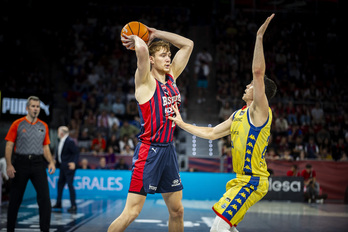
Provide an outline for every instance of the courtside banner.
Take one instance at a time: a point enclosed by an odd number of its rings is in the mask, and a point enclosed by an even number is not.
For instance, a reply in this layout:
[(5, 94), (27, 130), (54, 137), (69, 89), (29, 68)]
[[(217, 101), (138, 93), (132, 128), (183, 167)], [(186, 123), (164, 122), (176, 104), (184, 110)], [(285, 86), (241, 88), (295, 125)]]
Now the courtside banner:
[(283, 177), (270, 177), (269, 180), (269, 188), (268, 192), (264, 198), (262, 199), (269, 200), (285, 200), (297, 202), (300, 202), (304, 200), (304, 188), (303, 177), (289, 177), (285, 176)]
[[(77, 198), (94, 198), (109, 197), (125, 198), (127, 197), (131, 176), (131, 171), (115, 170), (84, 170), (78, 169), (75, 175), (74, 184)], [(183, 194), (183, 199), (208, 200), (218, 200), (226, 190), (225, 187), (228, 181), (236, 177), (236, 175), (231, 173), (215, 173), (193, 172), (181, 172), (180, 175), (184, 187)], [(47, 173), (51, 199), (57, 197), (57, 188), (59, 176), (59, 169), (52, 175), (48, 174)], [(69, 199), (69, 192), (66, 184), (63, 193), (63, 198)], [(161, 194), (148, 194), (148, 198), (162, 198)], [(28, 194), (35, 195), (26, 190), (26, 195)], [(33, 187), (31, 191), (35, 191)]]

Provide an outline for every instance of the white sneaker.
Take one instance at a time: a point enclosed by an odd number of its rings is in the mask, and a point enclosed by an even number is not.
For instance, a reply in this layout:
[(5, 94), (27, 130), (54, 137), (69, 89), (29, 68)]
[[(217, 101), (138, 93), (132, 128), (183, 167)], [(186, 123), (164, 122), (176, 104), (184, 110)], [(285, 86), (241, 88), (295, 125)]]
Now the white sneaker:
[(230, 231), (233, 232), (239, 232), (236, 228), (236, 226), (235, 228), (234, 226), (230, 228)]

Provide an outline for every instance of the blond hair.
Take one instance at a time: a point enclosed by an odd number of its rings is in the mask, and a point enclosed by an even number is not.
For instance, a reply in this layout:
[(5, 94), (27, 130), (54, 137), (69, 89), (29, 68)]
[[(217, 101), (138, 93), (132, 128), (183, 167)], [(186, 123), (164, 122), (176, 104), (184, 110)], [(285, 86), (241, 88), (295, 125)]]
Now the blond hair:
[(162, 40), (158, 40), (158, 41), (153, 42), (150, 44), (148, 50), (149, 48), (149, 54), (150, 56), (154, 56), (156, 52), (160, 51), (162, 48), (168, 52), (170, 51), (170, 43)]

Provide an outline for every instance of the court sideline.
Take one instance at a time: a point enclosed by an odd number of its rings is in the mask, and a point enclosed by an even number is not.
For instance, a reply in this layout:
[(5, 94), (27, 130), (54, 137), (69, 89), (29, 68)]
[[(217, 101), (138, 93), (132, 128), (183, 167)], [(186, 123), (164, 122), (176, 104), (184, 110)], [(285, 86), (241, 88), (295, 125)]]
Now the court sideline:
[[(276, 231), (289, 232), (346, 231), (348, 224), (348, 205), (324, 203), (325, 204), (312, 204), (262, 200), (254, 205), (248, 212), (243, 220), (237, 228), (241, 232), (257, 231), (262, 232)], [(50, 232), (105, 232), (110, 224), (121, 212), (125, 204), (125, 199), (113, 199), (97, 198), (95, 199), (77, 199), (78, 211), (76, 214), (71, 214), (66, 211), (70, 204), (68, 199), (63, 200), (63, 211), (52, 211), (51, 227)], [(167, 209), (162, 199), (151, 199), (151, 197), (146, 200), (143, 210), (139, 216), (130, 226), (126, 232), (153, 231), (158, 232), (167, 231), (167, 222), (168, 214)], [(185, 209), (184, 222), (185, 232), (198, 231), (202, 232), (208, 231), (215, 215), (211, 209), (214, 201), (188, 200), (184, 199), (183, 202)], [(18, 227), (15, 231), (21, 231), (34, 232), (39, 231), (38, 224), (38, 208), (35, 200), (31, 200), (22, 202), (18, 217)], [(6, 231), (6, 222), (7, 204), (3, 204), (1, 208), (0, 227), (0, 231)], [(52, 205), (56, 201), (52, 199)]]

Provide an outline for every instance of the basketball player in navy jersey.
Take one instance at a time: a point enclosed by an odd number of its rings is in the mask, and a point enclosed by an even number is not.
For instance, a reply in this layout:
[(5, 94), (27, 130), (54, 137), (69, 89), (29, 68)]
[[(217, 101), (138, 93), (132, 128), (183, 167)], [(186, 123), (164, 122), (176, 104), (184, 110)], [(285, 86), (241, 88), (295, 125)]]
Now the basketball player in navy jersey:
[[(119, 217), (112, 222), (108, 229), (109, 232), (124, 231), (137, 217), (141, 211), (148, 194), (161, 193), (169, 212), (169, 216), (168, 231), (179, 232), (184, 230), (183, 219), (184, 209), (182, 203), (182, 191), (183, 187), (180, 178), (176, 152), (172, 142), (175, 125), (168, 117), (173, 116), (174, 112), (172, 108), (175, 104), (180, 105), (181, 99), (179, 91), (176, 85), (176, 80), (186, 66), (193, 49), (193, 41), (176, 34), (159, 30), (152, 28), (148, 28), (150, 36), (149, 40), (152, 43), (148, 46), (140, 37), (134, 35), (128, 36), (123, 34), (124, 38), (121, 39), (125, 47), (129, 49), (135, 46), (135, 51), (137, 59), (137, 69), (135, 73), (135, 97), (137, 101), (142, 128), (139, 137), (139, 142), (136, 147), (133, 158), (131, 182), (125, 208)], [(179, 49), (171, 60), (170, 43)], [(159, 41), (152, 42), (155, 38)]]

